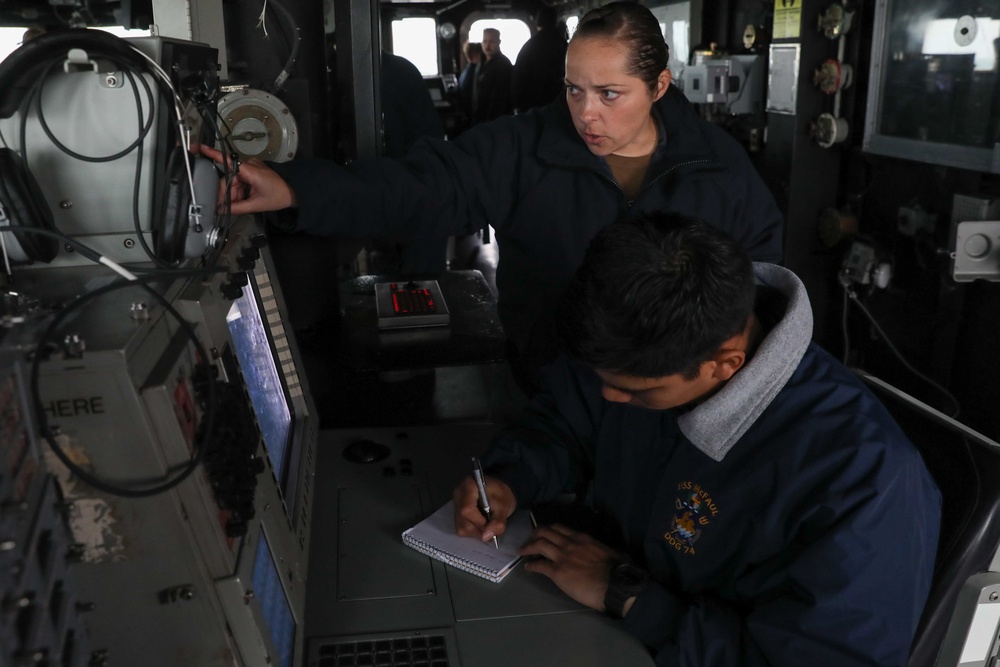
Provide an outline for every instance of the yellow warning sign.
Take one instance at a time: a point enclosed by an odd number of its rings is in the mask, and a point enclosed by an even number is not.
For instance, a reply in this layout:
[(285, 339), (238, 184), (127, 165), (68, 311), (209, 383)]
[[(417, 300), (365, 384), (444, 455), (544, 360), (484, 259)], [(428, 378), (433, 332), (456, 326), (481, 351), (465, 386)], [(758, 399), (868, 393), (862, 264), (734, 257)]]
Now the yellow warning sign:
[(801, 8), (803, 0), (775, 0), (774, 21), (773, 30), (772, 34), (774, 39), (795, 39), (800, 37), (801, 12)]

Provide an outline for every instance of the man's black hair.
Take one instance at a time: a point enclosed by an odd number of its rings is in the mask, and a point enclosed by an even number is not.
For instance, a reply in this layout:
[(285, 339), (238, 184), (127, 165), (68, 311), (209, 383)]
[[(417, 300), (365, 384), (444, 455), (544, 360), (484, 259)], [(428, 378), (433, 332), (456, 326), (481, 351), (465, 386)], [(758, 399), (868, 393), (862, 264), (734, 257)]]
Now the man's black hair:
[(723, 343), (744, 330), (754, 307), (755, 284), (751, 261), (745, 250), (728, 235), (700, 220), (672, 213), (655, 213), (619, 221), (601, 231), (590, 243), (583, 262), (560, 301), (558, 313), (558, 336), (571, 357), (592, 367), (636, 377), (653, 378), (681, 373), (690, 379), (696, 376), (702, 363), (710, 359)]

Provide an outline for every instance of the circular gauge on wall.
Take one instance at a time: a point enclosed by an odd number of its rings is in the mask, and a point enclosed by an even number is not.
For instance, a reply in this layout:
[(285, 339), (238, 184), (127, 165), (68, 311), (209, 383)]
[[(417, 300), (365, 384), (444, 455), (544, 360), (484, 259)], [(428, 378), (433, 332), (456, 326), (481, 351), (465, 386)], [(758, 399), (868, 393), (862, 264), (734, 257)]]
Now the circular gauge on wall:
[(441, 24), (438, 28), (438, 32), (441, 39), (447, 40), (454, 37), (456, 33), (455, 25), (449, 22), (446, 22)]
[(242, 159), (255, 158), (267, 161), (283, 162), (292, 159), (296, 154), (298, 142), (297, 124), (288, 107), (279, 98), (260, 90), (246, 88), (229, 93), (219, 100), (220, 131), (228, 140), (233, 149)]

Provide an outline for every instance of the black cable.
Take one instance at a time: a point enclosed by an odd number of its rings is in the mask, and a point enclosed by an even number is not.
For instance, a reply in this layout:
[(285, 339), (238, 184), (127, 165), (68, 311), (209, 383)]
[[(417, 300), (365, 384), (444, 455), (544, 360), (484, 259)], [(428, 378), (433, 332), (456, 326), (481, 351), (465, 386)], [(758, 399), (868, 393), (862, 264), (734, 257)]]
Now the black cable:
[(12, 225), (0, 228), (0, 233), (9, 233), (14, 234), (22, 232), (55, 238), (65, 243), (70, 245), (83, 256), (96, 263), (100, 263), (101, 255), (89, 247), (73, 238), (57, 231), (43, 228), (33, 227), (21, 227)]
[[(132, 203), (133, 225), (140, 245), (148, 258), (161, 268), (171, 268), (170, 264), (158, 258), (149, 246), (142, 231), (138, 204), (140, 195), (144, 142), (152, 127), (155, 116), (155, 97), (141, 72), (134, 73), (126, 66), (119, 62), (114, 63), (121, 67), (131, 86), (136, 107), (139, 131), (138, 137), (127, 147), (114, 155), (96, 157), (79, 154), (65, 146), (53, 133), (45, 118), (42, 105), (42, 97), (45, 81), (53, 67), (58, 64), (59, 60), (53, 60), (43, 73), (38, 82), (29, 94), (33, 97), (39, 122), (45, 134), (56, 148), (65, 154), (85, 162), (100, 163), (115, 161), (136, 150), (136, 164)], [(141, 98), (135, 80), (136, 75), (143, 85), (149, 105), (148, 116), (143, 119)]]
[[(0, 227), (0, 234), (7, 233), (18, 233), (22, 232), (55, 238), (67, 244), (72, 245), (75, 250), (88, 259), (102, 266), (108, 266), (101, 262), (102, 256), (98, 252), (73, 237), (57, 231), (43, 228), (26, 226), (20, 227), (11, 227)], [(144, 272), (148, 275), (144, 279), (151, 276), (163, 279), (171, 279), (181, 276), (190, 276), (209, 275), (217, 273), (225, 273), (229, 271), (228, 267), (220, 266), (208, 267), (159, 269), (155, 268), (127, 267), (119, 265), (132, 271)]]
[[(849, 293), (846, 285), (844, 284), (842, 310), (842, 320), (843, 352), (842, 363), (847, 366), (850, 349), (850, 345), (848, 325), (848, 321)], [(842, 274), (839, 278), (841, 281), (850, 280)]]
[[(98, 490), (113, 495), (132, 498), (148, 497), (161, 494), (177, 486), (194, 472), (200, 465), (214, 428), (216, 407), (216, 387), (209, 360), (210, 356), (189, 322), (185, 320), (169, 301), (146, 283), (164, 279), (164, 275), (152, 274), (132, 280), (118, 280), (80, 295), (65, 305), (43, 332), (32, 360), (29, 386), (38, 422), (39, 432), (59, 459), (73, 475)], [(138, 283), (164, 307), (177, 322), (195, 345), (197, 353), (209, 370), (206, 374), (208, 399), (200, 437), (196, 436), (191, 458), (175, 476), (161, 483), (145, 488), (124, 488), (91, 474), (72, 460), (57, 442), (49, 427), (39, 392), (39, 371), (42, 358), (56, 329), (75, 311), (98, 297), (111, 292), (133, 286)]]
[[(134, 229), (141, 247), (149, 260), (162, 269), (178, 268), (179, 263), (172, 264), (159, 258), (148, 243), (142, 230), (139, 210), (144, 142), (154, 124), (156, 97), (145, 78), (144, 73), (111, 55), (98, 56), (118, 66), (128, 79), (133, 93), (140, 132), (137, 138), (128, 146), (114, 155), (102, 156), (86, 156), (71, 150), (56, 137), (47, 123), (42, 105), (44, 85), (52, 70), (63, 61), (62, 57), (55, 58), (46, 66), (38, 80), (28, 92), (21, 115), (21, 149), (23, 165), (28, 169), (26, 131), (28, 111), (34, 101), (39, 122), (44, 132), (53, 145), (66, 155), (87, 162), (110, 162), (121, 158), (137, 150), (135, 176), (133, 183), (132, 213)], [(149, 72), (170, 106), (175, 103), (174, 94), (167, 83), (154, 72)], [(136, 75), (144, 88), (149, 105), (147, 117), (143, 121), (142, 102), (135, 80)]]
[[(223, 168), (226, 178), (223, 200), (221, 206), (222, 214), (228, 220), (231, 216), (231, 186), (239, 168), (236, 158), (237, 154), (229, 140), (232, 130), (225, 119), (216, 108), (213, 114), (219, 119), (217, 124), (212, 116), (204, 119), (214, 128), (218, 143), (221, 148), (220, 151), (223, 155)], [(224, 134), (219, 126), (220, 122), (228, 131)], [(203, 114), (209, 110), (202, 110)], [(227, 223), (224, 228), (229, 228)]]
[[(130, 280), (118, 280), (75, 297), (57, 314), (42, 334), (32, 361), (29, 388), (38, 419), (39, 432), (52, 449), (54, 453), (73, 475), (99, 490), (113, 495), (136, 498), (157, 495), (177, 486), (199, 466), (214, 428), (217, 403), (215, 378), (211, 371), (210, 356), (191, 325), (166, 298), (147, 284), (159, 280), (210, 275), (228, 271), (224, 266), (207, 268), (160, 271)], [(142, 489), (133, 489), (120, 487), (92, 475), (70, 459), (55, 439), (49, 428), (39, 391), (39, 370), (42, 357), (56, 329), (71, 314), (94, 299), (107, 293), (137, 285), (153, 296), (178, 323), (195, 345), (198, 354), (209, 371), (206, 375), (208, 396), (202, 426), (201, 437), (196, 440), (192, 457), (176, 476), (160, 484)], [(100, 254), (73, 238), (52, 230), (30, 227), (20, 227), (18, 231), (54, 237), (72, 245), (84, 256), (96, 262), (100, 261)]]
[[(145, 78), (138, 72), (138, 77), (144, 88), (149, 102), (149, 113), (145, 123), (140, 123), (141, 129), (139, 136), (130, 144), (119, 152), (112, 155), (95, 157), (82, 155), (68, 148), (53, 134), (45, 118), (42, 106), (42, 93), (45, 81), (52, 69), (59, 64), (59, 60), (53, 60), (46, 68), (33, 88), (36, 111), (41, 128), (52, 143), (62, 152), (81, 161), (98, 163), (114, 161), (126, 156), (142, 144), (152, 127), (155, 116), (155, 98)], [(113, 64), (121, 67), (130, 82), (140, 115), (141, 105), (134, 75), (126, 64), (112, 59)]]
[[(158, 257), (148, 243), (142, 230), (139, 208), (144, 147), (143, 133), (136, 149), (136, 157), (135, 176), (133, 182), (133, 191), (132, 204), (133, 224), (136, 235), (141, 247), (148, 258), (158, 267), (166, 269), (175, 266)], [(133, 81), (132, 85), (137, 117), (141, 128), (143, 123), (142, 118), (141, 101)], [(150, 97), (150, 118), (152, 118), (152, 110), (156, 101)], [(125, 69), (126, 74), (132, 81), (132, 73)], [(145, 80), (140, 73), (139, 77), (145, 84)], [(147, 85), (147, 93), (150, 92)], [(150, 222), (151, 228), (154, 223)]]
[(141, 224), (139, 208), (139, 201), (141, 189), (142, 163), (144, 152), (143, 143), (137, 147), (135, 174), (133, 181), (132, 211), (133, 217), (133, 227), (141, 247), (146, 255), (157, 267), (164, 268), (171, 268), (170, 264), (156, 256), (155, 252), (150, 247), (141, 228)]
[(858, 307), (868, 319), (889, 348), (906, 369), (941, 393), (952, 404), (953, 410), (949, 416), (955, 420), (959, 416), (961, 407), (956, 397), (945, 388), (931, 378), (922, 373), (909, 363), (885, 332), (871, 313), (860, 300), (857, 294), (846, 281), (842, 279), (841, 283), (847, 295)]
[(294, 18), (290, 12), (282, 3), (277, 0), (267, 0), (267, 5), (275, 8), (280, 16), (285, 22), (285, 27), (288, 32), (288, 36), (291, 42), (291, 50), (289, 56), (284, 65), (282, 70), (276, 78), (273, 84), (272, 92), (278, 92), (282, 90), (297, 60), (302, 40), (301, 32)]
[[(75, 238), (54, 230), (34, 227), (9, 227), (0, 227), (0, 235), (7, 233), (15, 234), (23, 232), (52, 237), (70, 245), (83, 256), (97, 264), (106, 266), (101, 260), (102, 256), (96, 251), (80, 242)], [(121, 267), (131, 272), (150, 274), (154, 273), (166, 279), (175, 274), (208, 275), (214, 273), (221, 273), (229, 271), (226, 267), (204, 267), (194, 268), (170, 267), (166, 269), (146, 267), (139, 267), (121, 264)]]
[(861, 162), (864, 169), (870, 173), (870, 178), (867, 185), (859, 192), (854, 195), (859, 201), (864, 198), (874, 185), (878, 176), (877, 167), (869, 163), (863, 154), (861, 157)]
[[(172, 264), (159, 258), (149, 247), (141, 231), (141, 226), (139, 221), (138, 204), (139, 190), (141, 182), (141, 170), (143, 145), (139, 144), (136, 171), (133, 188), (133, 215), (135, 230), (141, 244), (147, 256), (161, 269), (169, 270), (179, 268), (180, 262)], [(196, 108), (203, 121), (206, 121), (213, 130), (213, 134), (217, 136), (223, 141), (221, 132), (211, 116), (207, 107), (214, 99), (196, 101)], [(227, 162), (226, 175), (227, 179), (224, 198), (225, 204), (224, 210), (228, 212), (229, 208), (229, 188), (233, 176)], [(225, 217), (216, 223), (221, 229), (228, 230), (229, 222)], [(176, 159), (177, 153), (172, 152), (167, 165), (167, 174), (171, 173), (172, 160)], [(141, 267), (136, 267), (129, 265), (129, 269), (135, 271), (144, 271), (148, 270)], [(228, 156), (224, 160), (225, 164)], [(220, 120), (224, 121), (220, 116)]]
[(62, 58), (54, 58), (44, 70), (38, 80), (29, 91), (21, 116), (21, 150), (24, 167), (28, 171), (28, 158), (26, 144), (26, 129), (28, 113), (32, 101), (35, 101), (38, 120), (45, 134), (56, 148), (65, 154), (85, 162), (101, 163), (117, 160), (137, 149), (136, 179), (133, 188), (133, 221), (140, 244), (150, 259), (159, 266), (168, 266), (158, 259), (149, 247), (141, 230), (138, 208), (138, 203), (144, 140), (151, 129), (155, 118), (155, 97), (141, 72), (137, 73), (138, 77), (144, 88), (149, 105), (148, 116), (144, 122), (142, 116), (141, 100), (132, 70), (125, 64), (113, 58), (107, 57), (111, 62), (120, 67), (129, 80), (136, 106), (140, 132), (138, 137), (126, 148), (114, 155), (96, 157), (86, 156), (71, 150), (55, 137), (45, 118), (42, 105), (42, 93), (45, 82), (54, 67), (61, 62)]
[[(171, 269), (177, 266), (158, 257), (149, 245), (141, 228), (141, 222), (139, 212), (139, 204), (142, 170), (142, 162), (144, 147), (140, 144), (137, 151), (135, 174), (133, 182), (133, 195), (132, 202), (133, 222), (135, 233), (146, 256), (158, 267), (162, 269)], [(173, 157), (173, 152), (167, 166), (167, 173), (170, 174), (170, 161)], [(149, 226), (154, 227), (152, 219)]]
[[(138, 200), (141, 177), (141, 159), (143, 147), (140, 143), (137, 162), (136, 175), (133, 190), (133, 215), (135, 223), (135, 231), (146, 254), (157, 266), (163, 269), (174, 269), (179, 267), (180, 262), (172, 264), (161, 259), (148, 246), (141, 231), (138, 212)], [(208, 113), (207, 105), (215, 100), (217, 90), (206, 99), (195, 100), (195, 106), (203, 121), (207, 121), (209, 126), (213, 129), (213, 134), (221, 138), (221, 133), (217, 125)], [(227, 166), (226, 172), (227, 176), (225, 195), (225, 211), (229, 211), (229, 188), (233, 176)], [(179, 153), (172, 152), (166, 166), (167, 175), (171, 173), (173, 161)], [(217, 223), (217, 227), (228, 230), (228, 221), (224, 220)]]
[[(149, 245), (142, 229), (139, 208), (144, 150), (144, 142), (152, 127), (155, 117), (155, 106), (156, 98), (141, 71), (133, 70), (128, 64), (109, 59), (121, 68), (131, 85), (140, 132), (137, 138), (127, 147), (115, 155), (98, 157), (84, 156), (73, 151), (60, 142), (54, 135), (46, 122), (41, 101), (43, 83), (52, 67), (58, 64), (57, 60), (47, 67), (38, 85), (38, 91), (35, 96), (37, 113), (40, 123), (47, 137), (60, 151), (77, 159), (90, 162), (107, 162), (119, 159), (134, 150), (136, 151), (136, 166), (133, 187), (132, 209), (133, 225), (139, 244), (149, 260), (162, 269), (176, 268), (180, 263), (170, 263), (160, 258)], [(142, 102), (135, 80), (136, 75), (144, 88), (149, 105), (148, 116), (143, 121)], [(155, 73), (151, 73), (167, 100), (168, 106), (174, 103), (173, 93)], [(167, 167), (169, 173), (170, 163)]]

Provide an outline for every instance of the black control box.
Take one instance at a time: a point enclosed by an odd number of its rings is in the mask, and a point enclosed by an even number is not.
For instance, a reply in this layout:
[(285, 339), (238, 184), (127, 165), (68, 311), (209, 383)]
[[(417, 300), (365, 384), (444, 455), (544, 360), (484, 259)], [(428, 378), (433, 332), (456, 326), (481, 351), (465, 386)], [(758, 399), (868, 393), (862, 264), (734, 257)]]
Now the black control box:
[(379, 329), (390, 329), (443, 326), (450, 324), (450, 315), (437, 280), (421, 280), (419, 281), (408, 281), (377, 283), (375, 289)]

